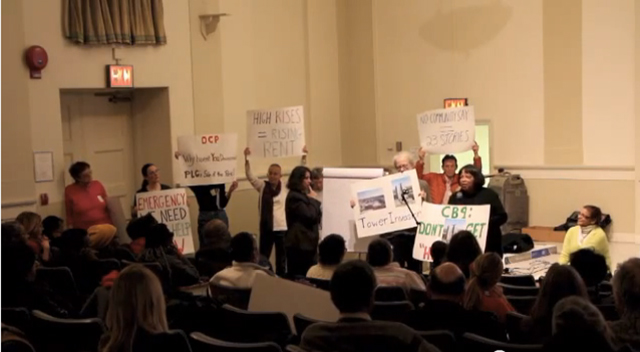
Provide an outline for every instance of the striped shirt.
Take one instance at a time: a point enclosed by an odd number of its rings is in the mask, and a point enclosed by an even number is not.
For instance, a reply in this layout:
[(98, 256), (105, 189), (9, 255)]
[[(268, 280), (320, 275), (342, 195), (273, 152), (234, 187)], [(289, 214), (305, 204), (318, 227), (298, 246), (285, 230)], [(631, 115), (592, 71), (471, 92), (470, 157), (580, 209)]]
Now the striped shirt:
[(425, 283), (417, 273), (400, 267), (399, 263), (393, 262), (385, 266), (373, 268), (379, 286), (396, 286), (403, 287), (407, 292), (411, 289), (426, 291)]

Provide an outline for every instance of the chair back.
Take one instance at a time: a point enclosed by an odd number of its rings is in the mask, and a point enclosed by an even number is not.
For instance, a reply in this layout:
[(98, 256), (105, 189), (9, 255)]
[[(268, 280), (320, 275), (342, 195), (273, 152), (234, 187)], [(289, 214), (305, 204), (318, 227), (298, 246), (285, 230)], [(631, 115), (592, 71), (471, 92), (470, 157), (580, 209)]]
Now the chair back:
[(452, 332), (444, 330), (434, 330), (432, 331), (424, 331), (418, 332), (421, 337), (427, 342), (433, 345), (438, 348), (442, 352), (456, 352), (456, 340), (454, 335)]
[(510, 342), (515, 343), (524, 343), (528, 341), (528, 333), (522, 330), (522, 321), (528, 316), (515, 312), (508, 312), (506, 316), (506, 327)]
[(190, 345), (189, 340), (183, 331), (179, 330), (171, 330), (166, 332), (152, 335), (154, 340), (153, 345), (157, 347), (158, 350), (163, 350), (175, 352), (191, 352), (192, 350)]
[(506, 343), (485, 338), (475, 334), (465, 333), (462, 337), (462, 351), (487, 352), (493, 352), (501, 350), (511, 352), (520, 352), (543, 351), (543, 345), (530, 345)]
[(504, 284), (515, 286), (523, 286), (528, 287), (537, 286), (533, 275), (528, 275), (504, 275), (500, 278), (500, 282)]
[(377, 302), (391, 302), (408, 301), (408, 297), (406, 292), (403, 287), (397, 286), (379, 286), (375, 289), (374, 296), (374, 300)]
[(371, 315), (373, 320), (389, 321), (394, 322), (404, 322), (407, 318), (410, 312), (414, 310), (414, 306), (411, 302), (404, 300), (406, 301), (390, 302), (375, 302)]
[(503, 294), (507, 296), (537, 296), (539, 292), (539, 287), (533, 286), (518, 286), (499, 283), (499, 286), (502, 287)]
[(71, 271), (68, 267), (39, 267), (36, 271), (36, 282), (43, 284), (50, 289), (67, 302), (71, 303), (74, 306), (81, 304), (80, 299), (80, 295), (73, 275)]
[(122, 267), (123, 269), (129, 266), (130, 265), (138, 264), (144, 266), (148, 269), (155, 273), (161, 280), (163, 280), (165, 274), (163, 269), (159, 262), (133, 262), (125, 260), (123, 260), (122, 263)]
[(210, 297), (217, 301), (222, 305), (227, 304), (240, 309), (248, 309), (249, 302), (251, 294), (251, 289), (233, 287), (224, 285), (214, 282), (209, 282), (209, 291)]
[(34, 342), (37, 342), (37, 351), (57, 352), (58, 351), (67, 351), (71, 352), (76, 351), (97, 351), (99, 342), (101, 337), (106, 330), (100, 319), (63, 319), (50, 316), (38, 310), (34, 310), (32, 314), (34, 329), (34, 335), (38, 337)]
[(121, 265), (119, 261), (116, 259), (100, 259), (98, 262), (99, 272), (99, 276), (103, 276), (110, 273), (112, 271), (118, 271), (121, 269)]
[(535, 304), (536, 296), (511, 296), (507, 295), (506, 297), (509, 302), (514, 308), (518, 313), (526, 315), (530, 314), (530, 312), (534, 304)]
[(30, 332), (29, 330), (31, 326), (31, 316), (29, 312), (26, 308), (2, 308), (1, 313), (1, 320), (2, 324), (10, 326), (15, 328), (21, 331), (26, 334)]
[(298, 313), (294, 315), (293, 319), (296, 332), (296, 334), (300, 337), (301, 337), (305, 330), (310, 326), (316, 323), (318, 323), (322, 322), (322, 321), (311, 318), (308, 317)]
[(0, 349), (4, 352), (35, 352), (34, 348), (31, 344), (26, 338), (26, 336), (23, 331), (19, 331), (13, 327), (3, 324), (2, 327), (2, 340)]
[(306, 280), (312, 284), (313, 286), (317, 288), (325, 291), (329, 291), (330, 289), (330, 280), (319, 279), (315, 278), (308, 278), (307, 276)]
[(282, 352), (282, 349), (276, 344), (272, 342), (252, 343), (247, 343), (227, 342), (213, 338), (199, 332), (195, 332), (190, 335), (192, 348), (194, 352), (271, 352)]
[(247, 343), (272, 342), (284, 347), (293, 335), (289, 321), (286, 315), (280, 312), (251, 312), (228, 305), (224, 305), (220, 311), (221, 319), (224, 323), (223, 328), (219, 330), (224, 336), (214, 336), (225, 341)]

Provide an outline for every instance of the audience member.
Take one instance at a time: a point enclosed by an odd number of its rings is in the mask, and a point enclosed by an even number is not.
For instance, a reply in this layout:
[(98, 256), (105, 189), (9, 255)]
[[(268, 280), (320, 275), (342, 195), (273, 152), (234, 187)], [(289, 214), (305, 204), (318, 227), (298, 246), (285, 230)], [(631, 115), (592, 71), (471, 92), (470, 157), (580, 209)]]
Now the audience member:
[(188, 259), (183, 256), (175, 245), (173, 239), (174, 235), (165, 224), (156, 224), (151, 227), (146, 235), (146, 247), (139, 258), (140, 261), (150, 263), (156, 262), (161, 265), (169, 286), (166, 288), (172, 291), (180, 287), (190, 286), (199, 283), (200, 276), (197, 270)]
[(615, 339), (619, 344), (627, 344), (636, 349), (640, 350), (640, 258), (631, 258), (624, 262), (618, 269), (613, 278), (613, 290), (614, 298), (617, 309), (620, 313), (621, 319), (617, 321), (609, 323)]
[(123, 270), (111, 289), (109, 306), (105, 323), (109, 332), (101, 338), (99, 352), (146, 351), (158, 351), (167, 349), (153, 335), (168, 331), (165, 300), (160, 282), (156, 275), (148, 269), (140, 265), (131, 265)]
[(88, 247), (89, 242), (86, 229), (68, 229), (64, 231), (59, 239), (59, 247), (60, 252), (54, 262), (55, 266), (61, 266), (68, 267), (72, 273), (79, 291), (84, 294), (90, 294), (100, 283), (102, 275), (107, 274), (100, 272), (99, 263), (94, 251)]
[(476, 310), (467, 310), (461, 304), (465, 294), (466, 280), (461, 270), (454, 263), (443, 263), (431, 273), (428, 288), (428, 294), (430, 298), (423, 306), (410, 314), (407, 320), (408, 325), (419, 331), (446, 330), (453, 332), (459, 338), (465, 333), (473, 333), (497, 340), (506, 340), (506, 333), (497, 319), (495, 314)]
[(608, 268), (605, 257), (591, 249), (581, 249), (572, 253), (570, 257), (570, 264), (578, 273), (584, 282), (585, 284), (592, 303), (597, 304), (613, 304), (613, 296), (603, 297), (599, 289), (600, 284), (604, 281), (608, 274)]
[(22, 225), (27, 234), (28, 239), (27, 243), (37, 255), (37, 259), (43, 262), (49, 262), (51, 258), (51, 251), (49, 239), (42, 234), (42, 223), (40, 215), (32, 212), (22, 212), (17, 216), (16, 221)]
[(2, 223), (1, 234), (2, 240), (2, 244), (8, 243), (9, 244), (15, 242), (22, 242), (27, 243), (28, 238), (28, 234), (26, 232), (24, 228), (19, 222), (15, 221), (10, 221)]
[(553, 329), (553, 335), (545, 347), (545, 351), (550, 352), (585, 351), (611, 352), (615, 351), (611, 341), (611, 333), (607, 325), (601, 312), (592, 304), (586, 299), (576, 296), (572, 296), (561, 299), (556, 305), (553, 310), (553, 317), (552, 321)]
[(306, 276), (309, 278), (321, 279), (326, 280), (330, 280), (336, 268), (343, 260), (346, 250), (344, 238), (342, 236), (335, 234), (331, 234), (322, 240), (319, 245), (319, 264), (316, 265), (310, 268)]
[(231, 240), (231, 235), (226, 224), (221, 219), (213, 219), (204, 226), (203, 233), (204, 243), (200, 243), (200, 247), (195, 256), (198, 270), (201, 276), (210, 278), (219, 272), (232, 264), (230, 252)]
[(56, 216), (47, 216), (42, 220), (43, 233), (50, 241), (54, 241), (55, 239), (60, 237), (64, 229), (64, 220)]
[(468, 231), (460, 231), (451, 238), (448, 245), (446, 257), (446, 261), (453, 263), (458, 266), (467, 279), (470, 277), (470, 267), (477, 257), (481, 255), (482, 251), (474, 235)]
[(136, 256), (141, 254), (144, 250), (146, 246), (146, 235), (154, 225), (158, 224), (158, 221), (151, 214), (147, 214), (147, 215), (134, 219), (130, 221), (126, 228), (127, 234), (132, 241), (127, 246), (131, 251)]
[(393, 250), (389, 241), (382, 238), (378, 238), (370, 243), (368, 247), (367, 257), (367, 261), (373, 268), (379, 286), (398, 286), (404, 288), (407, 293), (412, 289), (426, 291), (425, 284), (421, 277), (415, 272), (407, 269), (401, 268), (399, 263), (392, 261)]
[(522, 329), (527, 332), (530, 339), (529, 343), (544, 343), (552, 336), (552, 324), (553, 310), (558, 301), (566, 297), (574, 296), (578, 296), (585, 299), (589, 299), (584, 283), (576, 271), (571, 266), (561, 265), (556, 263), (550, 267), (542, 283), (540, 291), (531, 311), (530, 317), (524, 319), (522, 323)]
[(100, 225), (94, 225), (88, 229), (89, 244), (90, 248), (94, 250), (96, 256), (100, 259), (116, 259), (120, 261), (124, 260), (129, 261), (135, 261), (135, 258), (132, 252), (127, 248), (119, 244), (118, 237), (116, 236), (117, 230), (113, 225), (107, 224)]
[(483, 311), (495, 313), (500, 321), (504, 323), (508, 312), (515, 310), (503, 294), (501, 287), (497, 285), (500, 280), (504, 267), (501, 259), (496, 253), (487, 253), (478, 257), (472, 265), (471, 278), (468, 283), (463, 302), (463, 306), (467, 309), (477, 309)]
[(430, 265), (430, 270), (433, 270), (439, 266), (445, 260), (448, 247), (448, 243), (441, 241), (437, 241), (432, 244), (430, 251), (432, 261)]
[(107, 200), (107, 194), (103, 185), (92, 177), (92, 171), (89, 164), (80, 160), (71, 165), (69, 172), (75, 182), (65, 187), (65, 198), (66, 220), (68, 228), (77, 228), (85, 230), (94, 225), (101, 224), (113, 224), (109, 211)]
[(231, 240), (231, 257), (233, 261), (232, 266), (219, 272), (211, 278), (211, 282), (217, 283), (222, 285), (240, 288), (252, 288), (256, 275), (261, 275), (274, 276), (272, 272), (257, 264), (259, 255), (255, 238), (253, 234), (246, 232), (242, 232), (235, 235)]
[(599, 207), (591, 205), (586, 205), (581, 210), (578, 216), (577, 226), (570, 228), (567, 232), (565, 236), (559, 261), (560, 264), (568, 264), (570, 260), (570, 255), (577, 250), (584, 248), (591, 248), (596, 252), (604, 256), (608, 267), (612, 266), (611, 265), (609, 246), (606, 233), (600, 226), (600, 222), (602, 217), (602, 212)]
[(392, 322), (372, 321), (369, 314), (372, 308), (375, 289), (377, 285), (375, 276), (370, 266), (365, 262), (354, 260), (340, 265), (335, 271), (331, 280), (331, 298), (335, 306), (340, 312), (340, 318), (337, 323), (320, 323), (314, 324), (307, 328), (302, 336), (301, 348), (308, 351), (321, 352), (331, 352), (335, 351), (350, 352), (368, 351), (369, 352), (438, 351), (438, 349), (424, 341), (416, 332), (403, 324)]

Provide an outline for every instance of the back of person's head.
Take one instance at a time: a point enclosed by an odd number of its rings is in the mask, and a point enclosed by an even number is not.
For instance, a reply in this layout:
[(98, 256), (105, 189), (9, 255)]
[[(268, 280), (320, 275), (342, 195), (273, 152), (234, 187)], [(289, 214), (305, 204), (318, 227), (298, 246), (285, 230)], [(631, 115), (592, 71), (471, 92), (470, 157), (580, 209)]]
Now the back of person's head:
[(42, 221), (43, 234), (49, 238), (50, 240), (55, 238), (57, 234), (61, 234), (63, 228), (63, 224), (64, 220), (56, 216), (46, 216)]
[(87, 230), (89, 239), (89, 246), (94, 249), (99, 250), (106, 247), (110, 246), (115, 241), (116, 237), (117, 228), (110, 224), (101, 224), (92, 226)]
[(467, 275), (470, 271), (469, 267), (474, 262), (476, 258), (482, 254), (482, 251), (474, 235), (469, 231), (460, 231), (453, 236), (449, 242), (446, 256), (446, 260), (455, 264)]
[(16, 282), (32, 279), (33, 277), (35, 267), (36, 255), (34, 251), (23, 241), (15, 241), (11, 242), (3, 243), (1, 247), (1, 261), (2, 265), (1, 269), (2, 281), (9, 285)]
[(256, 262), (258, 258), (257, 251), (256, 241), (254, 235), (250, 233), (246, 232), (240, 232), (234, 236), (231, 240), (231, 259), (236, 262), (241, 263), (252, 262)]
[(88, 241), (87, 230), (74, 228), (63, 231), (59, 239), (59, 249), (64, 252), (70, 254), (76, 254), (83, 250), (84, 248), (88, 247), (89, 242)]
[(29, 238), (37, 240), (42, 233), (42, 221), (41, 216), (33, 212), (26, 211), (21, 213), (16, 217), (16, 221), (22, 225), (26, 232)]
[(640, 258), (631, 258), (620, 265), (613, 278), (613, 285), (614, 301), (619, 312), (623, 315), (640, 315)]
[(334, 272), (330, 284), (330, 289), (332, 302), (341, 313), (368, 313), (371, 309), (373, 305), (374, 293), (377, 283), (375, 276), (372, 269), (366, 262), (359, 260), (352, 260), (339, 265)]
[(431, 273), (428, 288), (429, 295), (434, 299), (441, 299), (460, 302), (465, 292), (466, 286), (466, 280), (464, 275), (460, 269), (453, 263), (444, 263), (439, 266)]
[(549, 268), (544, 278), (537, 298), (531, 310), (531, 317), (535, 320), (540, 320), (550, 324), (554, 307), (561, 299), (572, 296), (578, 296), (589, 300), (585, 284), (576, 271), (571, 267), (567, 265), (562, 265), (555, 263)]
[(587, 287), (594, 287), (602, 282), (605, 278), (608, 272), (608, 268), (605, 257), (602, 255), (589, 248), (581, 249), (571, 254), (570, 259), (570, 264), (578, 273)]
[(150, 214), (145, 214), (147, 215), (131, 220), (126, 228), (127, 235), (133, 240), (145, 237), (148, 232), (153, 225), (158, 224), (158, 221)]
[(2, 244), (16, 242), (24, 242), (28, 239), (28, 235), (22, 225), (16, 221), (10, 221), (2, 223), (1, 234)]
[(145, 244), (146, 248), (151, 249), (155, 248), (168, 247), (173, 244), (173, 239), (174, 235), (169, 229), (166, 224), (161, 223), (157, 223), (149, 228), (145, 236), (146, 241)]
[(214, 219), (205, 224), (203, 231), (203, 242), (202, 247), (213, 248), (229, 248), (231, 241), (231, 235), (226, 224), (222, 220), (218, 219)]
[(485, 291), (488, 291), (494, 288), (500, 280), (504, 266), (501, 258), (495, 253), (486, 253), (477, 258), (472, 265), (471, 270), (471, 278), (468, 283), (467, 290), (465, 295), (463, 304), (465, 308), (470, 309), (475, 308), (479, 308), (479, 306)]
[(430, 251), (430, 254), (433, 261), (433, 265), (431, 268), (432, 270), (436, 268), (438, 266), (445, 260), (446, 254), (448, 247), (447, 243), (442, 241), (437, 241), (432, 244)]
[(336, 265), (340, 264), (345, 254), (345, 241), (343, 237), (339, 235), (335, 234), (330, 234), (321, 241), (318, 248), (319, 254), (319, 260), (320, 264), (329, 266)]
[(311, 170), (311, 174), (310, 175), (312, 180), (318, 180), (322, 178), (323, 178), (323, 168), (321, 167), (316, 167)]
[(561, 299), (555, 306), (553, 310), (552, 323), (553, 336), (547, 347), (552, 347), (547, 349), (553, 351), (581, 351), (585, 350), (600, 351), (613, 351), (611, 340), (612, 338), (610, 331), (601, 312), (592, 304), (586, 299), (576, 296), (572, 296)]
[(392, 246), (388, 240), (381, 238), (379, 238), (374, 240), (369, 244), (366, 259), (369, 265), (373, 267), (382, 267), (390, 264), (393, 258)]
[(143, 329), (149, 333), (154, 334), (168, 331), (168, 325), (166, 315), (166, 306), (160, 281), (155, 274), (143, 266), (135, 264), (124, 269), (115, 280), (110, 292), (109, 305), (105, 322), (110, 332), (109, 338), (100, 351), (105, 352), (131, 351), (131, 345), (138, 329)]

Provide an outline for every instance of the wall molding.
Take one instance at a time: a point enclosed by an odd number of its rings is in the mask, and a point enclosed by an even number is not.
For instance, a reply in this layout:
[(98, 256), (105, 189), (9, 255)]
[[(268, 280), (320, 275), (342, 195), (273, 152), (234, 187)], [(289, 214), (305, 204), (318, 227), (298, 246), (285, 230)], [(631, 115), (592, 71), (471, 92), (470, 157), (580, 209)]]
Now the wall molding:
[(640, 234), (630, 233), (614, 233), (616, 232), (609, 234), (609, 238), (610, 242), (621, 243), (623, 243), (640, 244)]
[(512, 174), (519, 174), (525, 179), (567, 180), (585, 180), (632, 181), (636, 180), (636, 172), (634, 166), (542, 166), (520, 165), (495, 165), (493, 168), (496, 173), (498, 169), (503, 168)]

